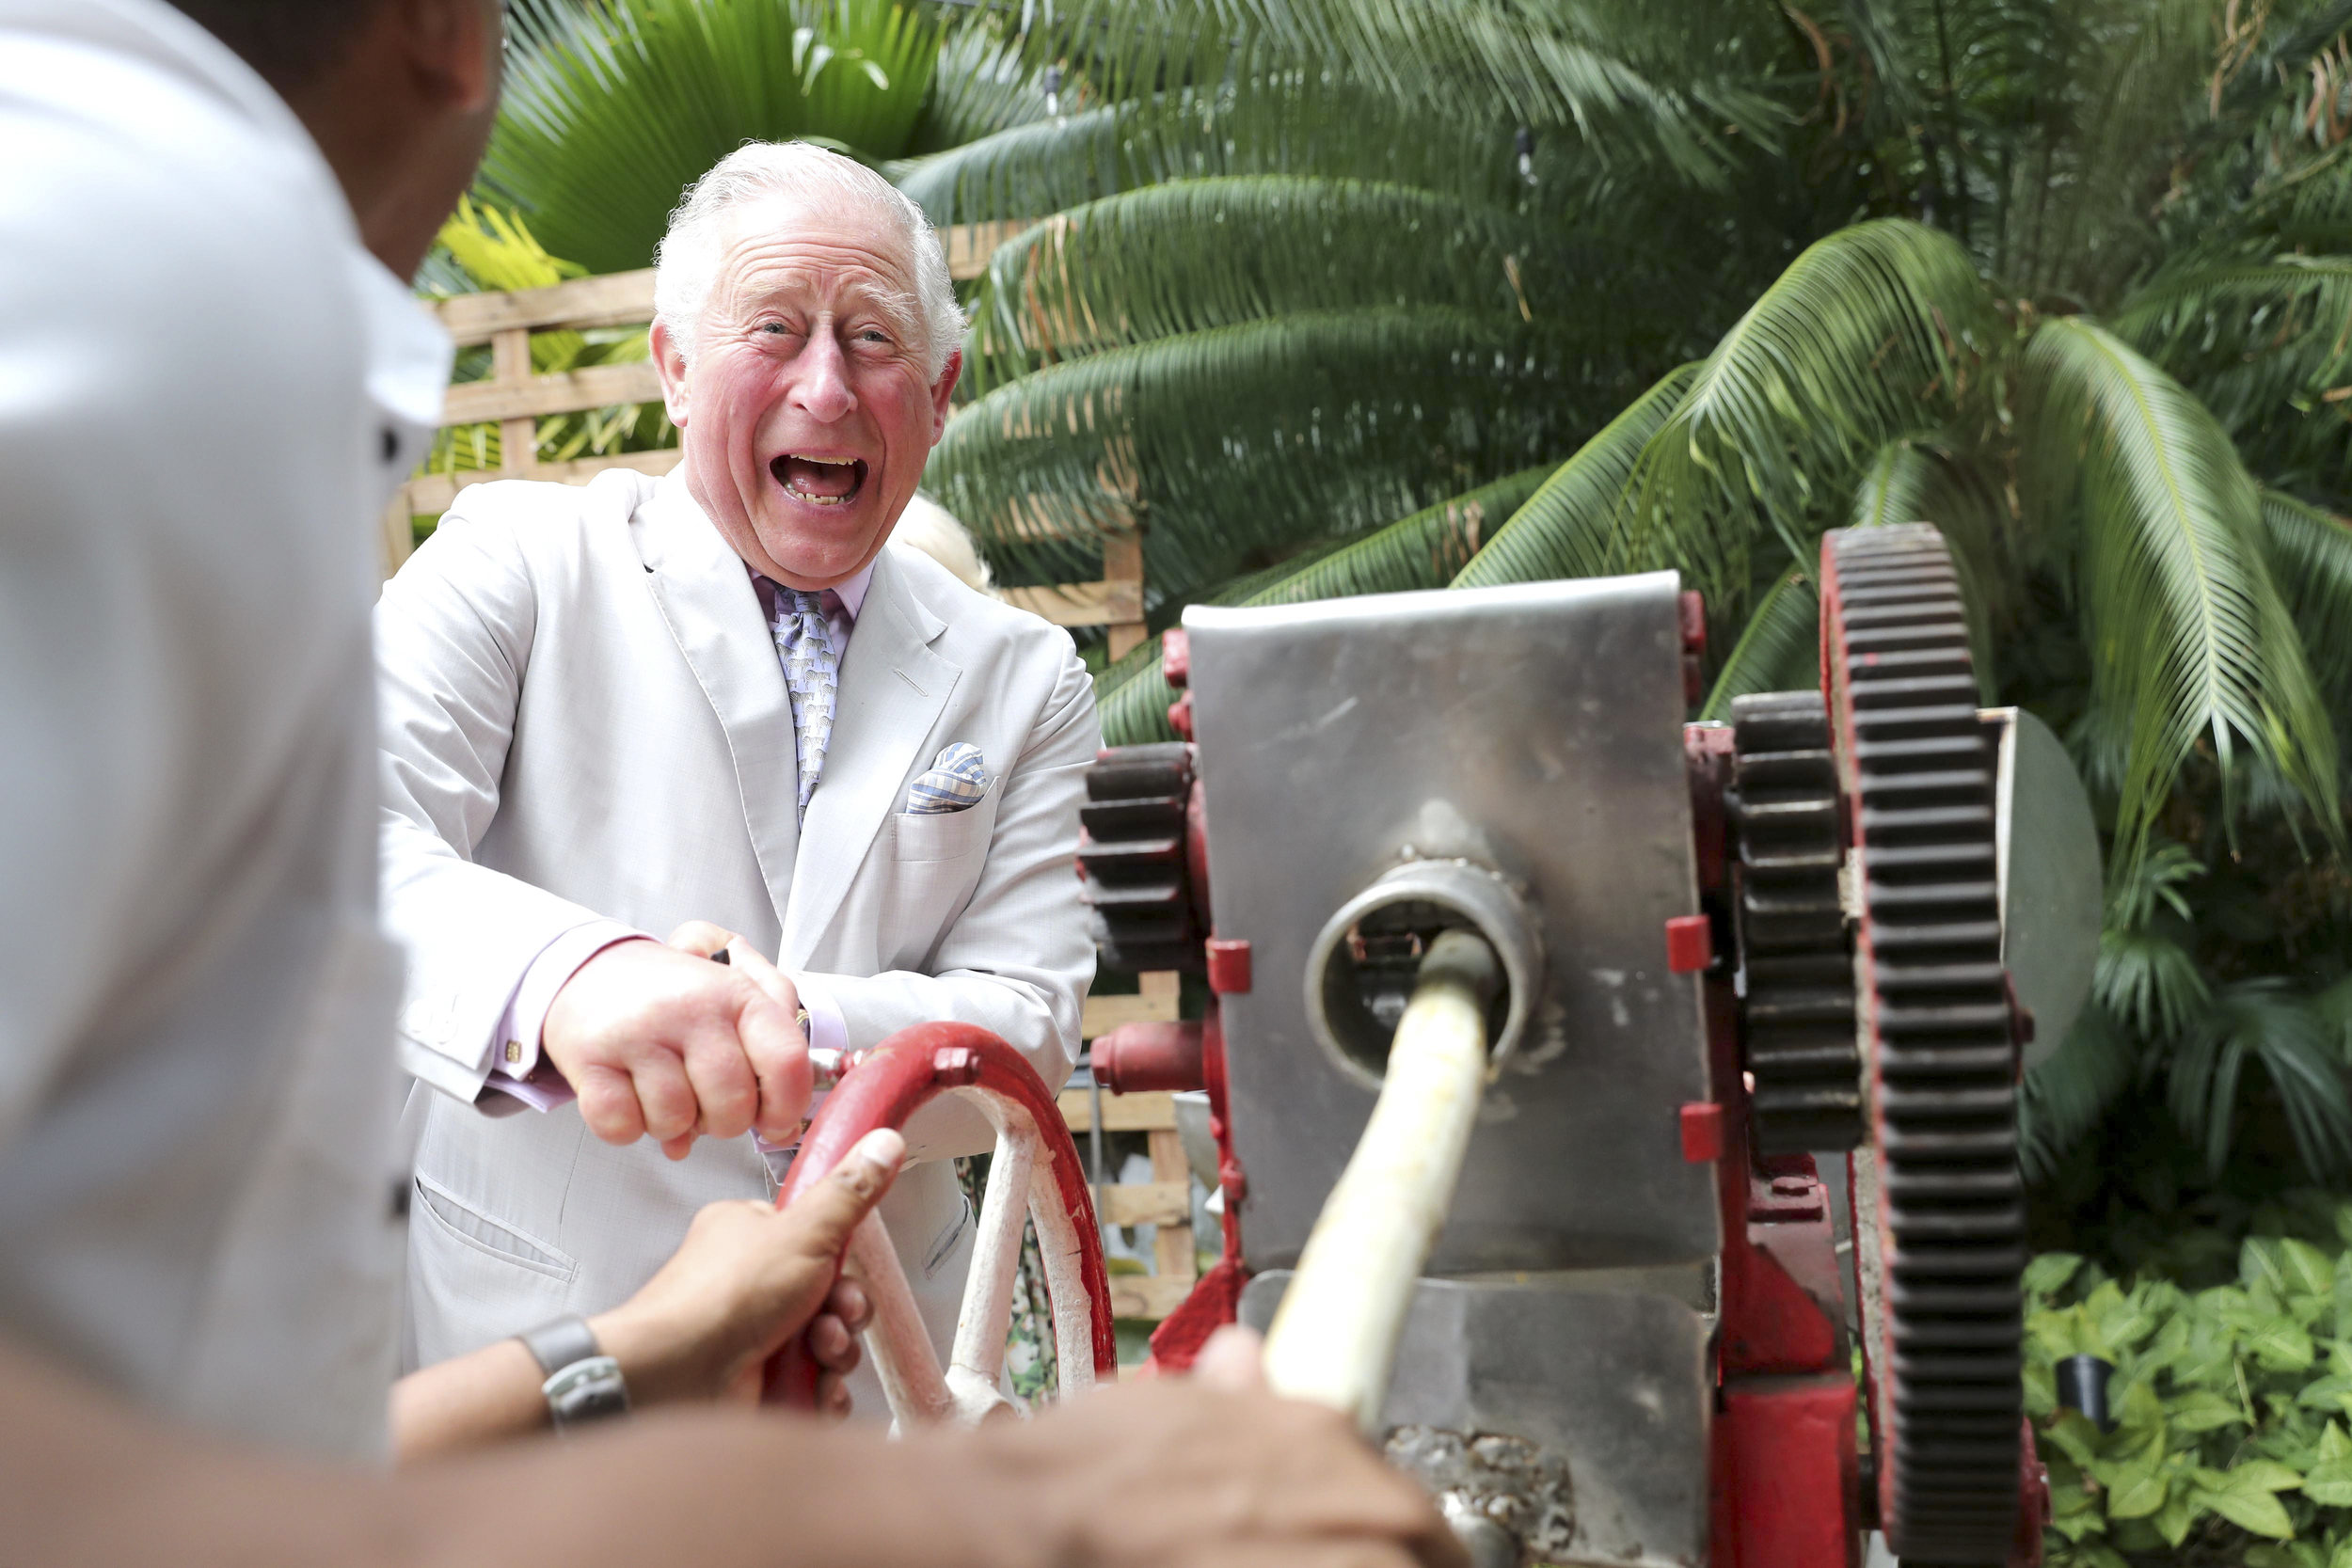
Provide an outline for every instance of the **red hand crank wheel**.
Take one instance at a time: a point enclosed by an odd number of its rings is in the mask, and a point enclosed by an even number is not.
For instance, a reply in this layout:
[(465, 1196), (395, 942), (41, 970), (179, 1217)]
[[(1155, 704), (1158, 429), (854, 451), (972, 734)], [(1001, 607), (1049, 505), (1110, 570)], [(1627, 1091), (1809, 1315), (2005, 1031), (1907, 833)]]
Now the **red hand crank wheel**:
[[(1054, 1322), (1062, 1398), (1116, 1378), (1117, 1354), (1099, 1227), (1078, 1155), (1051, 1091), (1026, 1061), (997, 1036), (973, 1025), (943, 1022), (913, 1026), (847, 1061), (840, 1081), (811, 1125), (776, 1200), (783, 1207), (828, 1175), (861, 1137), (877, 1128), (902, 1129), (916, 1111), (942, 1094), (960, 1094), (985, 1115), (998, 1133), (949, 1367), (942, 1370), (879, 1214), (869, 1215), (850, 1240), (846, 1258), (874, 1304), (866, 1344), (900, 1427), (948, 1421), (968, 1425), (1009, 1404), (998, 1389), (1025, 1218), (1035, 1223)], [(765, 1384), (768, 1402), (813, 1409), (818, 1370), (798, 1337), (771, 1360)]]

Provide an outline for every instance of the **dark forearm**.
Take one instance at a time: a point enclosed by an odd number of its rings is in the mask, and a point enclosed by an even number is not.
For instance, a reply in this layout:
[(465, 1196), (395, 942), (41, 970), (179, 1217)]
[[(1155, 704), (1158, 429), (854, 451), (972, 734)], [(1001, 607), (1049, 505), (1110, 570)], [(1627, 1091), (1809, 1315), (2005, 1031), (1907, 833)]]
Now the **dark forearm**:
[(976, 1568), (1016, 1568), (1051, 1560), (1042, 1535), (1019, 1521), (991, 1442), (889, 1444), (879, 1435), (790, 1418), (714, 1412), (632, 1420), (575, 1442), (519, 1445), (482, 1456), (419, 1465), (396, 1477), (295, 1463), (164, 1425), (15, 1352), (0, 1347), (0, 1532), (13, 1559), (57, 1568), (117, 1568), (124, 1562), (168, 1560), (181, 1568), (635, 1568), (647, 1562), (693, 1562), (704, 1568), (915, 1568), (951, 1561)]
[(407, 1375), (391, 1391), (390, 1415), (394, 1452), (403, 1465), (543, 1431), (549, 1425), (541, 1369), (519, 1340), (511, 1338)]

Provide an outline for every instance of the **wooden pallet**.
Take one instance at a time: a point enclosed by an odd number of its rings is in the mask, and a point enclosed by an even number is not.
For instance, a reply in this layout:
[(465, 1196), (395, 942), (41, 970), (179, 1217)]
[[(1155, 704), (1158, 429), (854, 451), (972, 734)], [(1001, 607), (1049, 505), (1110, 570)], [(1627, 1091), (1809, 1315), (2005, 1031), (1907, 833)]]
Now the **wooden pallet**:
[[(1152, 1180), (1141, 1184), (1105, 1184), (1097, 1195), (1104, 1224), (1157, 1226), (1152, 1275), (1118, 1275), (1110, 1277), (1114, 1312), (1119, 1317), (1156, 1321), (1166, 1317), (1188, 1295), (1198, 1277), (1192, 1225), (1189, 1168), (1176, 1127), (1173, 1096), (1168, 1093), (1102, 1095), (1104, 1131), (1146, 1132)], [(1179, 1017), (1179, 976), (1172, 972), (1143, 974), (1137, 995), (1089, 997), (1085, 1011), (1081, 1033), (1089, 1039), (1130, 1022), (1172, 1022)], [(1093, 1094), (1084, 1088), (1064, 1090), (1058, 1098), (1064, 1119), (1083, 1150), (1093, 1125)]]

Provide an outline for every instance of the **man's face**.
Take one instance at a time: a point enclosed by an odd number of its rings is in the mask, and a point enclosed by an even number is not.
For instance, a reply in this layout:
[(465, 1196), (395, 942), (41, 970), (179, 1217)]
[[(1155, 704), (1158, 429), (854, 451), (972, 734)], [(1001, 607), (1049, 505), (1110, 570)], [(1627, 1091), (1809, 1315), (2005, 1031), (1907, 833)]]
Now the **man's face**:
[(832, 586), (856, 574), (878, 554), (918, 483), (929, 451), (944, 426), (961, 358), (952, 356), (938, 378), (927, 376), (927, 346), (913, 265), (898, 226), (884, 212), (850, 198), (820, 201), (775, 196), (736, 208), (698, 338), (682, 345), (658, 330), (654, 341), (671, 417), (681, 429), (688, 487), (738, 554), (765, 577), (804, 590)]

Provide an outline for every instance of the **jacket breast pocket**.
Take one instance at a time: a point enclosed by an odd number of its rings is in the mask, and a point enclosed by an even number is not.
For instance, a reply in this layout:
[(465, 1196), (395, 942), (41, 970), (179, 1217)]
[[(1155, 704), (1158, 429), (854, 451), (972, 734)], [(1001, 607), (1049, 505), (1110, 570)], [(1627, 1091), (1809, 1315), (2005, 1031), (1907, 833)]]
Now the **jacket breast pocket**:
[(961, 811), (922, 814), (900, 812), (894, 816), (895, 858), (903, 864), (957, 862), (984, 849), (989, 842), (998, 803), (1002, 779), (991, 781), (981, 799)]

